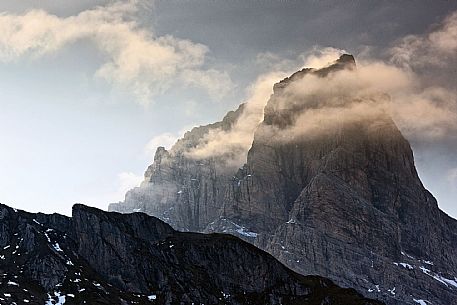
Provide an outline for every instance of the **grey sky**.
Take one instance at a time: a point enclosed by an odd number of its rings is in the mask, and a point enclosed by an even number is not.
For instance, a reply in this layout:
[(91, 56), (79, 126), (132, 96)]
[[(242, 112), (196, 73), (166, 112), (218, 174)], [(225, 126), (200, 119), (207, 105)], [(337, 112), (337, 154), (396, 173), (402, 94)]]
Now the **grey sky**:
[[(231, 90), (222, 97), (214, 97), (202, 86), (192, 84), (192, 76), (173, 83), (148, 98), (154, 101), (145, 105), (138, 102), (138, 97), (115, 78), (94, 76), (110, 54), (87, 36), (72, 40), (56, 50), (39, 56), (26, 53), (14, 59), (0, 62), (0, 122), (2, 130), (0, 137), (0, 201), (22, 209), (37, 211), (69, 213), (73, 203), (80, 202), (105, 208), (109, 202), (120, 200), (125, 190), (136, 183), (152, 159), (146, 147), (151, 139), (167, 132), (170, 138), (193, 126), (217, 120), (242, 101), (246, 94), (246, 88), (260, 74), (271, 69), (265, 61), (258, 61), (259, 54), (271, 54), (277, 61), (286, 59), (290, 68), (301, 68), (299, 56), (316, 46), (341, 48), (357, 55), (369, 49), (372, 56), (384, 58), (386, 50), (406, 35), (425, 33), (441, 22), (444, 17), (457, 10), (457, 1), (260, 1), (170, 1), (140, 2), (141, 9), (127, 16), (135, 19), (139, 27), (149, 31), (159, 38), (169, 34), (177, 39), (204, 45), (209, 50), (200, 66), (184, 73), (214, 69), (220, 74), (226, 73), (231, 79)], [(445, 137), (434, 141), (423, 141), (419, 138), (412, 139), (419, 171), (424, 183), (438, 199), (441, 207), (453, 216), (457, 216), (457, 167), (457, 145), (455, 137)], [(98, 5), (113, 6), (113, 1), (49, 1), (0, 1), (0, 10), (9, 15), (22, 15), (34, 9), (42, 9), (61, 18), (73, 16)], [(452, 75), (457, 70), (454, 65), (445, 72)]]

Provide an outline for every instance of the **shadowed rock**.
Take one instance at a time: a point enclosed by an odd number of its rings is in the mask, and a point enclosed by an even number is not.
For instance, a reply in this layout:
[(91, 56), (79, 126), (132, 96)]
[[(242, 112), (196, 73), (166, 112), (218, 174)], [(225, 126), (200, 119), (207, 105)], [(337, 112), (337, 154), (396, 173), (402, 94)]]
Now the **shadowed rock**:
[(106, 212), (81, 205), (74, 205), (72, 218), (56, 215), (34, 214), (16, 210), (0, 204), (0, 269), (1, 273), (0, 304), (200, 304), (320, 304), (357, 305), (382, 304), (363, 297), (351, 289), (343, 289), (324, 278), (316, 276), (301, 276), (288, 269), (270, 255), (231, 235), (188, 233), (177, 232), (160, 220), (142, 213), (124, 214)]

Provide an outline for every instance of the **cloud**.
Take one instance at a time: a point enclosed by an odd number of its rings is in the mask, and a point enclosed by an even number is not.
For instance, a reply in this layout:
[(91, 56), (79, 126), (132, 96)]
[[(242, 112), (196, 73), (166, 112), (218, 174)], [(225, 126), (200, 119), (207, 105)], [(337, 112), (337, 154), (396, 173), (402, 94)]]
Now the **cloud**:
[(424, 87), (417, 76), (408, 70), (375, 61), (363, 61), (358, 63), (357, 69), (337, 71), (324, 78), (310, 73), (288, 85), (282, 94), (275, 97), (274, 108), (275, 113), (286, 111), (293, 112), (293, 123), (285, 128), (268, 130), (266, 136), (287, 141), (300, 137), (320, 135), (324, 132), (332, 132), (343, 124), (364, 121), (376, 122), (378, 118), (391, 116), (408, 139), (433, 140), (457, 133), (457, 93), (442, 87)]
[(300, 67), (312, 64), (319, 67), (326, 66), (345, 52), (334, 48), (327, 48), (319, 49), (315, 46), (311, 51), (299, 55), (297, 60), (283, 59), (273, 53), (267, 52), (259, 53), (256, 58), (256, 63), (271, 70), (259, 76), (256, 81), (247, 88), (247, 96), (244, 109), (234, 125), (230, 130), (216, 129), (211, 130), (202, 138), (197, 146), (186, 153), (190, 158), (201, 159), (211, 157), (219, 157), (224, 156), (228, 166), (239, 166), (245, 162), (248, 150), (251, 147), (255, 131), (263, 119), (264, 113), (264, 109), (270, 97), (273, 93), (273, 85), (288, 76)]
[(159, 146), (165, 147), (166, 149), (170, 149), (180, 136), (180, 134), (175, 134), (167, 132), (158, 135), (152, 138), (147, 144), (145, 148), (145, 151), (147, 155), (151, 157), (152, 161), (156, 151)]
[[(457, 91), (454, 80), (457, 61), (457, 12), (454, 12), (424, 35), (410, 35), (401, 39), (386, 52), (389, 56), (387, 61), (369, 57), (365, 50), (361, 60), (357, 60), (357, 69), (338, 71), (324, 78), (309, 73), (302, 79), (294, 82), (288, 86), (281, 96), (276, 96), (274, 111), (289, 110), (294, 111), (294, 122), (284, 130), (263, 130), (268, 137), (286, 140), (291, 140), (298, 136), (313, 136), (339, 128), (341, 124), (378, 118), (387, 114), (392, 117), (404, 135), (410, 140), (423, 142), (428, 141), (434, 142), (454, 138), (457, 133)], [(323, 48), (315, 46), (311, 50), (300, 55), (305, 67), (321, 68), (336, 60), (345, 51), (331, 47)], [(262, 62), (269, 59), (278, 64), (271, 67), (290, 66), (290, 61), (282, 60), (273, 54), (263, 53), (257, 58)], [(213, 145), (218, 146), (226, 140), (218, 134)], [(205, 143), (206, 147), (211, 147), (213, 143)]]
[(457, 51), (457, 11), (444, 18), (446, 19), (434, 29), (423, 35), (409, 35), (399, 40), (397, 44), (388, 51), (391, 57), (391, 61), (396, 64), (410, 69), (419, 68), (432, 65), (443, 66), (447, 65), (447, 59), (451, 58), (455, 59)]
[(182, 78), (185, 84), (194, 86), (204, 88), (213, 99), (219, 100), (228, 95), (233, 88), (230, 77), (227, 72), (221, 72), (217, 70), (213, 69), (209, 69), (204, 71), (200, 70), (189, 70), (183, 71)]
[(140, 185), (140, 183), (144, 180), (144, 176), (137, 175), (131, 172), (123, 172), (119, 174), (118, 175), (119, 186), (118, 191), (116, 194), (121, 194), (122, 196), (129, 190)]
[[(106, 208), (106, 204), (116, 202), (123, 201), (127, 192), (132, 189), (139, 186), (144, 179), (143, 175), (138, 175), (132, 172), (126, 171), (120, 173), (113, 177), (108, 177), (102, 181), (99, 181), (99, 185), (96, 191), (92, 194), (83, 195), (76, 202), (98, 207), (102, 209)], [(105, 185), (103, 184), (108, 183)]]
[(273, 84), (286, 76), (285, 72), (276, 71), (262, 75), (247, 89), (247, 97), (244, 108), (240, 116), (231, 129), (227, 131), (222, 129), (213, 129), (200, 140), (200, 144), (193, 149), (187, 152), (187, 156), (197, 159), (222, 156), (226, 157), (227, 165), (238, 166), (246, 161), (247, 153), (251, 145), (255, 130), (259, 124), (263, 119), (263, 114), (264, 108), (269, 98), (273, 92)]
[(42, 10), (32, 10), (20, 15), (4, 13), (0, 15), (0, 62), (10, 62), (26, 56), (36, 58), (59, 51), (64, 47), (83, 39), (92, 41), (107, 60), (94, 74), (113, 85), (119, 86), (132, 92), (141, 104), (149, 104), (154, 96), (161, 93), (170, 88), (177, 80), (185, 84), (205, 89), (214, 98), (221, 98), (228, 92), (233, 85), (227, 73), (212, 69), (204, 69), (205, 59), (209, 51), (207, 46), (183, 39), (179, 39), (169, 35), (158, 36), (148, 29), (140, 27), (135, 17), (138, 11), (138, 5), (136, 1), (124, 1), (83, 11), (76, 15), (67, 17), (59, 17)]
[[(288, 85), (281, 94), (276, 94), (271, 104), (275, 107), (272, 111), (276, 113), (283, 111), (293, 112), (293, 121), (287, 128), (262, 125), (260, 132), (269, 139), (281, 141), (290, 141), (298, 137), (311, 137), (340, 128), (343, 124), (363, 121), (376, 122), (380, 118), (392, 117), (406, 137), (411, 140), (434, 141), (457, 133), (457, 93), (455, 89), (438, 84), (425, 82), (421, 74), (410, 68), (416, 64), (417, 57), (405, 57), (400, 53), (403, 62), (398, 62), (396, 58), (386, 62), (364, 56), (362, 60), (357, 61), (357, 68), (353, 70), (340, 70), (323, 77), (310, 73)], [(251, 88), (251, 95), (241, 116), (230, 131), (212, 130), (204, 137), (199, 145), (187, 154), (193, 158), (204, 158), (223, 155), (229, 153), (238, 157), (233, 159), (234, 163), (240, 165), (245, 161), (246, 154), (252, 143), (255, 131), (263, 118), (263, 111), (271, 93), (272, 85), (290, 73), (276, 71), (260, 77)], [(425, 37), (415, 36), (414, 48), (418, 50), (426, 49), (429, 43), (441, 42), (436, 46), (447, 56), (457, 57), (456, 53), (449, 52), (448, 48), (454, 48), (452, 41), (456, 38), (454, 31), (454, 21), (457, 15), (452, 14), (437, 31), (429, 33)], [(315, 48), (299, 56), (306, 67), (317, 68), (326, 67), (346, 51), (333, 48)], [(283, 60), (270, 53), (262, 53), (256, 58), (260, 64), (272, 59), (272, 70), (293, 66), (291, 60)], [(390, 51), (401, 49), (405, 41), (412, 41), (406, 37), (398, 46), (394, 46)], [(436, 64), (431, 60), (427, 66)]]
[(435, 141), (444, 139), (448, 137), (454, 137), (457, 132), (457, 93), (441, 87), (427, 87), (418, 92), (399, 93), (398, 101), (395, 105), (394, 113), (394, 117), (401, 130), (409, 139), (423, 141)]
[(322, 68), (327, 66), (333, 62), (343, 54), (347, 53), (347, 51), (340, 49), (332, 47), (326, 47), (322, 48), (318, 46), (314, 46), (311, 50), (300, 55), (304, 62), (304, 67), (311, 67), (317, 69)]
[(432, 32), (428, 37), (432, 44), (437, 49), (441, 51), (455, 56), (455, 52), (457, 52), (457, 12), (454, 12), (445, 19), (441, 27), (437, 30)]

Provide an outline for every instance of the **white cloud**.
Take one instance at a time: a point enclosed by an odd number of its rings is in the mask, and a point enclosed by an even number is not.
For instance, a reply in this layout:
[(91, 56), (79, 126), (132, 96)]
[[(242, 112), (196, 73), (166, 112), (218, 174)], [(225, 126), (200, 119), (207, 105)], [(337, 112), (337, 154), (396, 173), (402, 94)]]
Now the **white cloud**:
[(180, 136), (180, 134), (175, 134), (166, 132), (158, 135), (152, 138), (147, 144), (145, 148), (145, 151), (148, 156), (153, 160), (154, 155), (156, 151), (159, 146), (165, 147), (167, 150), (170, 149)]
[(178, 81), (207, 90), (212, 97), (222, 98), (233, 85), (227, 73), (212, 69), (203, 68), (208, 51), (206, 46), (183, 39), (179, 39), (169, 35), (163, 36), (156, 36), (151, 30), (141, 27), (135, 20), (135, 15), (139, 9), (136, 1), (124, 1), (83, 11), (76, 15), (67, 17), (59, 17), (42, 10), (32, 10), (21, 15), (2, 13), (0, 17), (0, 61), (11, 62), (25, 56), (38, 57), (55, 52), (70, 44), (82, 39), (91, 40), (105, 57), (106, 61), (96, 72), (96, 76), (103, 79), (112, 84), (130, 90), (142, 104), (149, 104), (154, 96), (170, 88), (171, 84)]
[[(116, 194), (121, 194), (119, 195), (124, 196), (127, 191), (131, 189), (140, 185), (140, 184), (144, 179), (145, 178), (141, 175), (137, 175), (131, 172), (123, 172), (119, 174), (118, 175), (118, 183), (119, 185), (118, 190)], [(124, 198), (120, 198), (119, 200), (123, 199)]]
[(343, 54), (348, 53), (344, 50), (332, 47), (328, 47), (322, 48), (318, 46), (315, 46), (309, 51), (299, 56), (304, 60), (304, 67), (310, 67), (318, 69), (327, 66), (332, 63)]
[[(132, 172), (126, 171), (118, 174), (114, 177), (108, 177), (99, 182), (102, 187), (98, 188), (93, 194), (83, 196), (77, 200), (77, 202), (88, 205), (97, 207), (101, 209), (106, 209), (107, 204), (116, 202), (123, 201), (127, 192), (132, 189), (139, 186), (144, 179), (143, 175), (138, 175)], [(103, 184), (108, 181), (110, 181), (105, 185), (103, 187)]]

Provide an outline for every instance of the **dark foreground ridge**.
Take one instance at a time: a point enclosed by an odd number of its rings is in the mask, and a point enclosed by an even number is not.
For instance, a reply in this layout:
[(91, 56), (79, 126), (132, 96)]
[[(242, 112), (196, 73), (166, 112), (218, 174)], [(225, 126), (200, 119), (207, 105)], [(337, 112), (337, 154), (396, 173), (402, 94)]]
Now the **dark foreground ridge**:
[(382, 303), (364, 298), (353, 290), (340, 288), (327, 279), (316, 276), (301, 276), (288, 269), (268, 254), (234, 236), (223, 234), (184, 233), (173, 230), (171, 226), (154, 217), (142, 213), (124, 214), (103, 211), (78, 204), (73, 207), (72, 218), (56, 214), (34, 214), (16, 210), (0, 204), (0, 304), (151, 304), (306, 304), (365, 305)]

